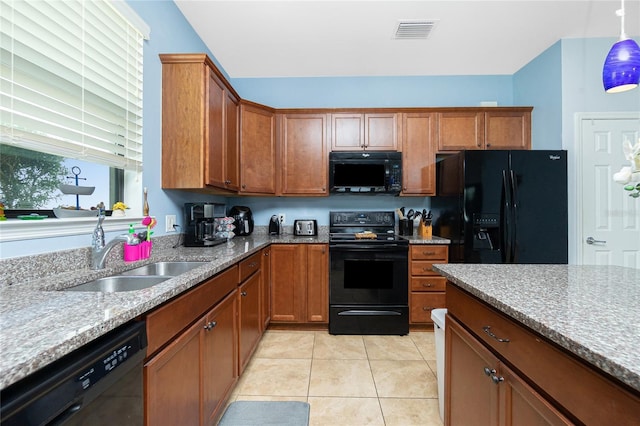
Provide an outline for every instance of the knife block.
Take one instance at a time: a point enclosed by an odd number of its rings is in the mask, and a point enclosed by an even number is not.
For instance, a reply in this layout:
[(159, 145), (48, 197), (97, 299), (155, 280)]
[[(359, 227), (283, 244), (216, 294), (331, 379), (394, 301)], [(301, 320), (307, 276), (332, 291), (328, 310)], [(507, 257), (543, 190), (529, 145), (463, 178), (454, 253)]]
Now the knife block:
[(429, 221), (426, 225), (424, 221), (420, 221), (420, 223), (418, 229), (418, 236), (422, 238), (432, 238), (432, 228), (431, 221)]

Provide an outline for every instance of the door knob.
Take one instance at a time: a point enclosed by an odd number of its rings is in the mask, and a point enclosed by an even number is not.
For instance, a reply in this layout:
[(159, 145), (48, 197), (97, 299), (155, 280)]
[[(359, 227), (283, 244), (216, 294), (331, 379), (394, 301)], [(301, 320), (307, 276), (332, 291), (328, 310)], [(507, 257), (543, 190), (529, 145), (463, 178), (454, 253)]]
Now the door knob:
[(594, 244), (604, 244), (607, 242), (603, 240), (597, 240), (592, 237), (588, 237), (586, 240), (586, 243), (591, 245)]

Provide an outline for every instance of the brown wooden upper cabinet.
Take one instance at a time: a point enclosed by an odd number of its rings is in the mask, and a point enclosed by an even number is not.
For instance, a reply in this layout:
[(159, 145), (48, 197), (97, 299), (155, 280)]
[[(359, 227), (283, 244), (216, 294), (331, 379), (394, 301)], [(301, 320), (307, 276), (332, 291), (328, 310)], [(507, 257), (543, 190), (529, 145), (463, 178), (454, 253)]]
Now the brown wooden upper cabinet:
[(278, 168), (279, 172), (278, 195), (287, 195), (324, 196), (328, 194), (328, 150), (329, 114), (323, 113), (283, 113), (277, 115), (277, 123), (279, 147), (278, 158), (280, 162)]
[(482, 150), (487, 149), (531, 149), (531, 107), (511, 107), (507, 108), (493, 108), (489, 111), (485, 110), (475, 110), (467, 108), (438, 113), (438, 152), (445, 152), (476, 149)]
[(436, 114), (431, 112), (402, 113), (403, 149), (402, 153), (403, 165), (403, 176), (402, 195), (413, 196), (424, 196), (435, 195), (436, 163), (435, 149), (437, 128), (436, 123)]
[(398, 125), (400, 114), (391, 112), (387, 113), (335, 113), (331, 114), (332, 139), (331, 146), (332, 151), (353, 151), (358, 150), (381, 151), (395, 151), (399, 149), (398, 136)]
[(226, 81), (206, 54), (161, 54), (162, 70), (162, 187), (169, 189), (201, 189), (212, 190), (221, 189), (235, 191), (238, 187), (238, 95)]
[(275, 113), (271, 108), (248, 102), (242, 100), (240, 108), (241, 133), (240, 142), (240, 193), (255, 194), (275, 194), (276, 190), (275, 168), (276, 160)]

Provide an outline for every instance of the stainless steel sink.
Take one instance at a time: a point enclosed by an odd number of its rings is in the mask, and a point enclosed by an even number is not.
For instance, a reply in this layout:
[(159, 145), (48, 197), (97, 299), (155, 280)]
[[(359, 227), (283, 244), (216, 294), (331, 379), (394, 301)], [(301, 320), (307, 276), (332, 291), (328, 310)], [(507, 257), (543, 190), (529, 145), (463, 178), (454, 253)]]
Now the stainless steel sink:
[(210, 262), (186, 261), (179, 261), (175, 262), (158, 262), (139, 267), (119, 274), (122, 276), (148, 276), (150, 275), (171, 277), (179, 275), (206, 264)]
[(64, 289), (66, 291), (106, 292), (107, 293), (133, 291), (145, 289), (153, 286), (171, 278), (170, 276), (139, 276), (131, 276), (117, 275), (119, 276), (114, 276), (97, 279), (80, 285)]

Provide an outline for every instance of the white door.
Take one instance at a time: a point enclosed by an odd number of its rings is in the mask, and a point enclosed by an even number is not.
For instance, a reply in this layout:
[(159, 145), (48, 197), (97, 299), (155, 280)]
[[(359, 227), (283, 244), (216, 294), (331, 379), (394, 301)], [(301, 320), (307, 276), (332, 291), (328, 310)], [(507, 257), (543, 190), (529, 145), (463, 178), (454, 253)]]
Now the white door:
[(618, 265), (640, 269), (640, 198), (629, 197), (629, 192), (624, 190), (622, 185), (613, 181), (613, 174), (629, 164), (624, 155), (621, 144), (626, 138), (633, 144), (638, 141), (640, 134), (640, 115), (633, 118), (594, 118), (581, 120), (581, 138), (580, 157), (581, 177), (580, 211), (582, 223), (581, 242), (582, 264), (601, 265)]

